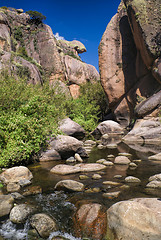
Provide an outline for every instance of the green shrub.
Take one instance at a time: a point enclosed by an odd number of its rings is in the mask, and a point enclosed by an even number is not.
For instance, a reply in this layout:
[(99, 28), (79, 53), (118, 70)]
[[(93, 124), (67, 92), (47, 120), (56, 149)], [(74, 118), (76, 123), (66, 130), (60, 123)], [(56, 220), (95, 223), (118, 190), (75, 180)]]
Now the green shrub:
[(89, 83), (81, 87), (81, 93), (79, 99), (66, 99), (65, 95), (61, 94), (55, 94), (56, 90), (50, 87), (47, 81), (43, 86), (27, 84), (25, 79), (20, 78), (16, 80), (8, 75), (5, 71), (0, 74), (0, 146), (1, 144), (0, 153), (0, 168), (21, 164), (28, 164), (33, 158), (33, 156), (37, 156), (40, 150), (46, 147), (46, 142), (47, 136), (56, 135), (59, 133), (58, 128), (58, 122), (63, 118), (67, 116), (71, 117), (75, 121), (77, 122), (87, 130), (85, 131), (90, 131), (95, 128), (100, 118), (104, 113), (106, 107), (104, 106), (105, 102), (105, 96), (102, 90), (100, 83), (92, 84)]

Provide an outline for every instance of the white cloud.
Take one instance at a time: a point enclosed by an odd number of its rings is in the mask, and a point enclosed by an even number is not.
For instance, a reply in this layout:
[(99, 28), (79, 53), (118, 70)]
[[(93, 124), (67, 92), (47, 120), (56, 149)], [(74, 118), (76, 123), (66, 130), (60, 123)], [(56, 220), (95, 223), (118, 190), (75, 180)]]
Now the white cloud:
[(65, 40), (65, 38), (59, 35), (58, 31), (55, 35), (54, 33), (55, 38), (58, 40)]

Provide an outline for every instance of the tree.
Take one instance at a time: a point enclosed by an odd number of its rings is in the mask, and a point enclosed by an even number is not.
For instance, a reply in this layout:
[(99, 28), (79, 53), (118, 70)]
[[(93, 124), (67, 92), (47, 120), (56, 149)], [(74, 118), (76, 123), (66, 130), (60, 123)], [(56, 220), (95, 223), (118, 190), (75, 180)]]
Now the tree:
[(46, 16), (45, 16), (41, 13), (37, 11), (36, 11), (28, 10), (30, 11), (25, 12), (29, 14), (30, 18), (30, 22), (35, 24), (38, 25), (44, 21), (42, 20), (46, 20)]

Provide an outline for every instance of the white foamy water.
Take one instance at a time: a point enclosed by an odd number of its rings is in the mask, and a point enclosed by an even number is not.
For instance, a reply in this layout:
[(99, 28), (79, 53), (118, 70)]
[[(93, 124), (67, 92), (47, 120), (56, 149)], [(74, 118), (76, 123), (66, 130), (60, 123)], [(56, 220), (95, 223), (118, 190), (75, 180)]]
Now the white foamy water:
[(29, 227), (29, 225), (28, 221), (24, 224), (24, 228), (22, 229), (16, 229), (16, 225), (14, 224), (9, 220), (6, 221), (6, 222), (2, 224), (0, 231), (0, 236), (2, 236), (7, 239), (18, 240), (24, 240), (28, 239), (27, 236), (28, 231)]
[(53, 237), (62, 237), (68, 240), (81, 240), (81, 238), (76, 238), (70, 234), (66, 233), (63, 233), (59, 231), (51, 233), (50, 238), (49, 236), (48, 240), (52, 240)]

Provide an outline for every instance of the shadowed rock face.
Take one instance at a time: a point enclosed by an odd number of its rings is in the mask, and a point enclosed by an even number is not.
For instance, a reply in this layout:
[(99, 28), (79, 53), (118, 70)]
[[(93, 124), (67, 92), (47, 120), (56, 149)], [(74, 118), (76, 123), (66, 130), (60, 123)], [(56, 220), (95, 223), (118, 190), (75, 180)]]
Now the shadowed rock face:
[[(18, 10), (14, 9), (11, 11), (0, 8), (0, 70), (6, 69), (16, 77), (18, 75), (17, 72), (20, 67), (26, 70), (25, 72), (29, 83), (42, 83), (42, 71), (49, 80), (51, 85), (54, 87), (59, 80), (59, 86), (65, 84), (68, 88), (62, 87), (62, 93), (65, 89), (66, 95), (70, 94), (75, 97), (79, 97), (79, 86), (88, 81), (94, 82), (100, 79), (98, 72), (93, 66), (82, 62), (78, 54), (85, 52), (86, 50), (85, 46), (80, 42), (75, 40), (70, 42), (65, 40), (57, 40), (49, 26), (42, 23), (37, 26), (33, 23), (31, 23), (29, 15)], [(73, 94), (73, 89), (69, 86), (75, 84), (77, 90)]]
[[(160, 62), (161, 48), (159, 38), (161, 30), (159, 26), (160, 19), (159, 10), (156, 8), (158, 3), (152, 4), (153, 1), (135, 0), (131, 1), (125, 0), (125, 6), (122, 0), (115, 16), (111, 20), (104, 33), (99, 46), (99, 65), (102, 85), (109, 99), (109, 106), (114, 114), (117, 121), (124, 125), (128, 125), (131, 119), (135, 118), (134, 109), (137, 104), (153, 95), (155, 93), (160, 89), (160, 84), (159, 82), (161, 78), (159, 70), (161, 66)], [(147, 16), (142, 16), (147, 10), (151, 11), (145, 15)], [(149, 15), (156, 15), (152, 17)], [(154, 10), (155, 14), (152, 14)], [(146, 17), (146, 23), (144, 22)]]

